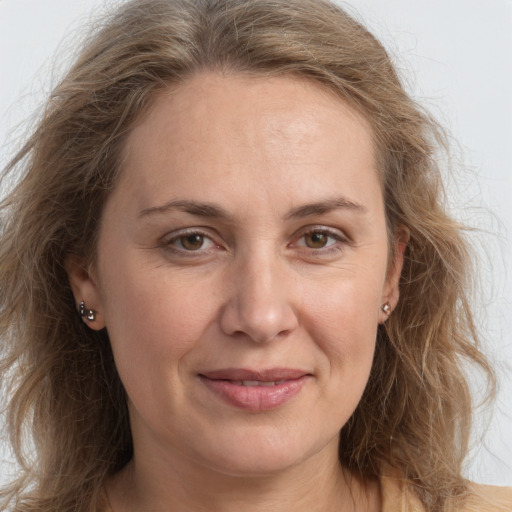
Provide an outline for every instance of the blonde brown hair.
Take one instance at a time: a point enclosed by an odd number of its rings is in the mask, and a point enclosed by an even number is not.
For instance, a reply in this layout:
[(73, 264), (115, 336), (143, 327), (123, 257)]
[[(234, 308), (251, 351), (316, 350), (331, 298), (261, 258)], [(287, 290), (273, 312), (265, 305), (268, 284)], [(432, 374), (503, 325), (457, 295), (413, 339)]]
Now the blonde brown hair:
[[(462, 228), (445, 213), (442, 183), (435, 153), (443, 139), (436, 124), (407, 96), (383, 47), (364, 27), (338, 7), (325, 0), (140, 0), (125, 3), (97, 29), (70, 71), (52, 93), (38, 127), (5, 171), (5, 178), (20, 172), (18, 183), (1, 204), (2, 228), (0, 247), (0, 331), (2, 338), (2, 376), (11, 396), (7, 411), (9, 433), (23, 473), (4, 493), (4, 503), (15, 501), (14, 511), (91, 511), (105, 478), (130, 461), (132, 445), (124, 391), (115, 368), (107, 333), (90, 330), (80, 321), (64, 268), (65, 257), (73, 253), (94, 261), (97, 230), (106, 198), (115, 186), (124, 141), (134, 123), (147, 108), (157, 91), (183, 82), (202, 69), (267, 76), (291, 74), (312, 80), (352, 103), (371, 123), (382, 180), (390, 237), (404, 225), (410, 233), (400, 287), (401, 299), (389, 322), (379, 328), (374, 366), (363, 398), (341, 433), (339, 456), (341, 463), (367, 478), (378, 476), (386, 468), (396, 469), (412, 483), (429, 511), (442, 511), (445, 501), (466, 491), (460, 468), (467, 450), (472, 404), (462, 365), (465, 360), (481, 368), (493, 384), (493, 372), (480, 350), (469, 304), (470, 290), (469, 255)], [(24, 457), (24, 436), (28, 433), (34, 441), (36, 458)]]

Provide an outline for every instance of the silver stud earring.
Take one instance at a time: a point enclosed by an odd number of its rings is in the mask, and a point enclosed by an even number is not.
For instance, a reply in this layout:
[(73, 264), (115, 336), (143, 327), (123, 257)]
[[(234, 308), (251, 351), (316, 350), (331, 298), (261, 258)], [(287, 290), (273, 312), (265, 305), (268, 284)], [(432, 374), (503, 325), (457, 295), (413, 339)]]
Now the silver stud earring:
[(88, 321), (93, 322), (95, 319), (95, 311), (91, 309), (87, 309), (85, 306), (85, 302), (81, 301), (79, 305), (79, 312), (81, 317), (86, 317)]
[(386, 316), (390, 316), (391, 312), (391, 305), (390, 307), (389, 303), (386, 303), (381, 306), (381, 310), (383, 311)]

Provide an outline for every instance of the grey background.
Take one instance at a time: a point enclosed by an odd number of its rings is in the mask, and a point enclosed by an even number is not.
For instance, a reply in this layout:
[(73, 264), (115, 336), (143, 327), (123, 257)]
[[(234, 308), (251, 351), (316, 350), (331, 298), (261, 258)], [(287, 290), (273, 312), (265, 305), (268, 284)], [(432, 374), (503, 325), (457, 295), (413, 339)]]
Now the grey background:
[[(340, 3), (365, 22), (384, 43), (394, 58), (409, 91), (439, 119), (452, 135), (454, 162), (459, 171), (448, 178), (449, 194), (456, 216), (483, 230), (474, 240), (482, 258), (480, 273), (483, 288), (480, 295), (475, 299), (486, 350), (493, 360), (501, 381), (501, 388), (493, 416), (479, 412), (466, 473), (471, 478), (484, 483), (512, 485), (512, 280), (509, 268), (512, 259), (512, 0), (414, 0), (354, 0)], [(55, 54), (68, 55), (87, 20), (100, 14), (107, 2), (95, 0), (0, 0), (0, 166), (5, 165), (27, 124), (22, 124), (40, 104), (66, 62), (62, 57), (55, 62)], [(0, 482), (5, 481), (12, 466), (6, 445), (0, 443)], [(475, 375), (475, 392), (480, 389)]]

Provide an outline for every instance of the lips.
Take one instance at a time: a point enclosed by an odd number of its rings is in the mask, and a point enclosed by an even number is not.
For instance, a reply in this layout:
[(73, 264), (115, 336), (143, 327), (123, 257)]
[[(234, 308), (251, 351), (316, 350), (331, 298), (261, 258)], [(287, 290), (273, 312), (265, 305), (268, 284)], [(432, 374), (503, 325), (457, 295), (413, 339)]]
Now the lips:
[(245, 380), (241, 381), (232, 381), (233, 384), (245, 386), (249, 387), (254, 386), (266, 386), (268, 387), (282, 384), (287, 381), (283, 380), (277, 381), (268, 381), (248, 380)]
[(301, 391), (311, 375), (304, 371), (297, 369), (279, 368), (257, 371), (245, 369), (230, 368), (200, 373), (199, 377), (208, 390), (229, 404), (243, 410), (257, 412), (273, 409), (284, 405)]

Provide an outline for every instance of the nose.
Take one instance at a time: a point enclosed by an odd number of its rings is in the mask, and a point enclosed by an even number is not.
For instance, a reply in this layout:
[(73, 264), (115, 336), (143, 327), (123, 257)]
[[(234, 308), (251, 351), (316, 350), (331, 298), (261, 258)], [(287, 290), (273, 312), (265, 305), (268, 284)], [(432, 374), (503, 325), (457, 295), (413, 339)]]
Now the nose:
[(221, 313), (220, 323), (223, 331), (230, 336), (248, 337), (253, 341), (259, 343), (266, 343), (290, 333), (298, 326), (299, 321), (294, 304), (297, 299), (291, 277), (287, 276), (279, 262), (267, 257), (268, 258), (253, 258), (249, 261), (244, 261), (239, 264), (236, 271), (231, 274), (230, 278), (232, 285), (231, 294)]

